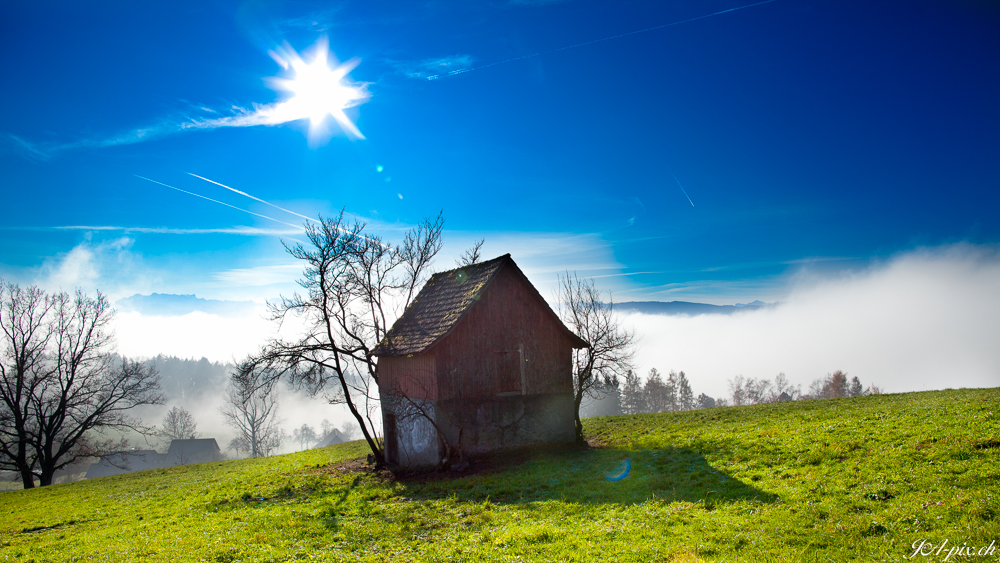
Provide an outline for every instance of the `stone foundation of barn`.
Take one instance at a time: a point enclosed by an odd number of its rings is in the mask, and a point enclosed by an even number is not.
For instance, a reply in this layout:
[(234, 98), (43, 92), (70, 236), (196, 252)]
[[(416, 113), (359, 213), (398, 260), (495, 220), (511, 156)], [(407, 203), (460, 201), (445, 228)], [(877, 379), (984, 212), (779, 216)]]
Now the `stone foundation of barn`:
[(484, 399), (433, 401), (410, 399), (385, 394), (381, 395), (387, 462), (406, 468), (432, 467), (438, 465), (444, 457), (446, 450), (439, 435), (439, 428), (446, 438), (454, 456), (460, 446), (465, 455), (470, 455), (539, 444), (573, 442), (575, 438), (573, 393), (551, 393), (530, 395), (511, 394)]

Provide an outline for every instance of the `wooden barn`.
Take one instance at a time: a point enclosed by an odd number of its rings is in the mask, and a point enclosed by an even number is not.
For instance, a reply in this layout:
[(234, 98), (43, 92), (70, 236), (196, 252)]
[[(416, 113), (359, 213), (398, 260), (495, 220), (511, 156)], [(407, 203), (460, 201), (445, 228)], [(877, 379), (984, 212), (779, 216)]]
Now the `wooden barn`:
[(376, 348), (387, 462), (405, 467), (434, 466), (447, 455), (470, 454), (541, 443), (574, 441), (574, 409), (571, 352), (589, 345), (564, 325), (508, 254), (492, 260), (433, 275)]

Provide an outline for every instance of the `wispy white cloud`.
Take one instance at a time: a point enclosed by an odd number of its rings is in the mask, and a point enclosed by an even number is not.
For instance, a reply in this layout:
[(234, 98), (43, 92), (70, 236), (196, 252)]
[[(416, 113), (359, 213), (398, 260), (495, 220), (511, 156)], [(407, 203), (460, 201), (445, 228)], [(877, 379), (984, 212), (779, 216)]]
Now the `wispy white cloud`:
[(281, 103), (274, 104), (254, 104), (249, 108), (234, 106), (229, 109), (230, 115), (208, 119), (198, 116), (169, 119), (157, 124), (132, 130), (109, 136), (83, 139), (64, 143), (32, 142), (12, 134), (5, 134), (9, 144), (17, 154), (36, 160), (48, 160), (64, 152), (79, 149), (95, 149), (136, 144), (183, 132), (224, 128), (239, 128), (261, 126), (274, 126), (302, 119), (302, 115), (291, 115), (284, 111)]
[(143, 264), (142, 256), (133, 252), (134, 239), (124, 236), (100, 242), (94, 242), (88, 234), (85, 240), (66, 252), (47, 258), (37, 270), (31, 282), (51, 291), (70, 291), (78, 288), (91, 293), (98, 290), (113, 297), (120, 296), (123, 288), (145, 287), (150, 283), (150, 273)]
[[(88, 138), (65, 143), (47, 142), (32, 142), (11, 133), (4, 133), (8, 146), (21, 155), (38, 160), (47, 160), (60, 153), (74, 149), (101, 148), (133, 144), (187, 131), (279, 125), (305, 119), (310, 119), (310, 142), (316, 141), (320, 133), (320, 125), (329, 113), (348, 135), (357, 138), (365, 138), (342, 110), (366, 103), (370, 98), (366, 83), (348, 80), (347, 75), (360, 62), (357, 58), (341, 64), (329, 54), (326, 39), (322, 38), (312, 47), (312, 59), (307, 63), (287, 44), (269, 54), (287, 71), (291, 72), (291, 78), (273, 78), (269, 80), (276, 89), (290, 91), (294, 94), (287, 99), (268, 104), (253, 103), (250, 107), (232, 105), (227, 114), (217, 118), (185, 114), (165, 119), (155, 124), (108, 136)], [(223, 112), (199, 105), (199, 111), (215, 115)]]
[(334, 6), (324, 11), (319, 11), (300, 16), (283, 18), (273, 21), (274, 28), (279, 31), (300, 31), (304, 30), (319, 33), (324, 33), (334, 26), (335, 15), (342, 10), (342, 6)]
[(430, 76), (459, 71), (472, 66), (473, 62), (473, 56), (466, 54), (460, 54), (434, 58), (430, 58), (417, 61), (406, 61), (386, 60), (399, 74), (410, 78), (425, 79)]

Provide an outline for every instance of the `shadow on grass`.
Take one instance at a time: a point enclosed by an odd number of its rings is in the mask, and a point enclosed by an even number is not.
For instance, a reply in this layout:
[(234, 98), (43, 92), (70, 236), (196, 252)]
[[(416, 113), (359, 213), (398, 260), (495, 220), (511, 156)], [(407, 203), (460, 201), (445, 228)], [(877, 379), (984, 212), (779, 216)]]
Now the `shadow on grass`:
[[(403, 496), (424, 500), (454, 498), (463, 501), (482, 502), (487, 500), (500, 504), (522, 504), (550, 500), (594, 504), (635, 504), (651, 500), (666, 502), (682, 501), (705, 504), (706, 509), (718, 504), (742, 501), (777, 502), (779, 497), (736, 479), (710, 465), (699, 451), (688, 448), (671, 448), (656, 450), (624, 450), (609, 448), (574, 449), (508, 453), (476, 461), (466, 475), (458, 474), (407, 476), (398, 479), (404, 485)], [(626, 476), (617, 482), (609, 479), (618, 475), (626, 458), (632, 467)]]

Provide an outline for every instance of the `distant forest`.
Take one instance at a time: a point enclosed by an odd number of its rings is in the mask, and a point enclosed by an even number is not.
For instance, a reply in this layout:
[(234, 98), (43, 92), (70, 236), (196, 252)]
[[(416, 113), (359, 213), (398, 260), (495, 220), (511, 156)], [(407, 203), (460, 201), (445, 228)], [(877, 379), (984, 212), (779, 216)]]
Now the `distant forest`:
[(199, 360), (178, 358), (173, 356), (160, 355), (145, 361), (157, 369), (160, 375), (161, 388), (168, 402), (199, 402), (208, 395), (219, 393), (224, 386), (234, 365), (227, 363), (212, 362), (205, 358)]
[(653, 367), (645, 380), (633, 371), (629, 371), (624, 381), (616, 381), (597, 390), (597, 398), (587, 396), (581, 406), (581, 417), (608, 416), (612, 415), (678, 411), (706, 408), (825, 398), (854, 397), (864, 395), (882, 394), (875, 384), (865, 388), (857, 376), (849, 379), (847, 373), (839, 370), (813, 381), (804, 393), (800, 385), (791, 385), (784, 373), (780, 373), (772, 380), (765, 378), (747, 378), (739, 374), (728, 381), (729, 396), (714, 398), (703, 393), (695, 397), (685, 373), (672, 371), (665, 377)]

